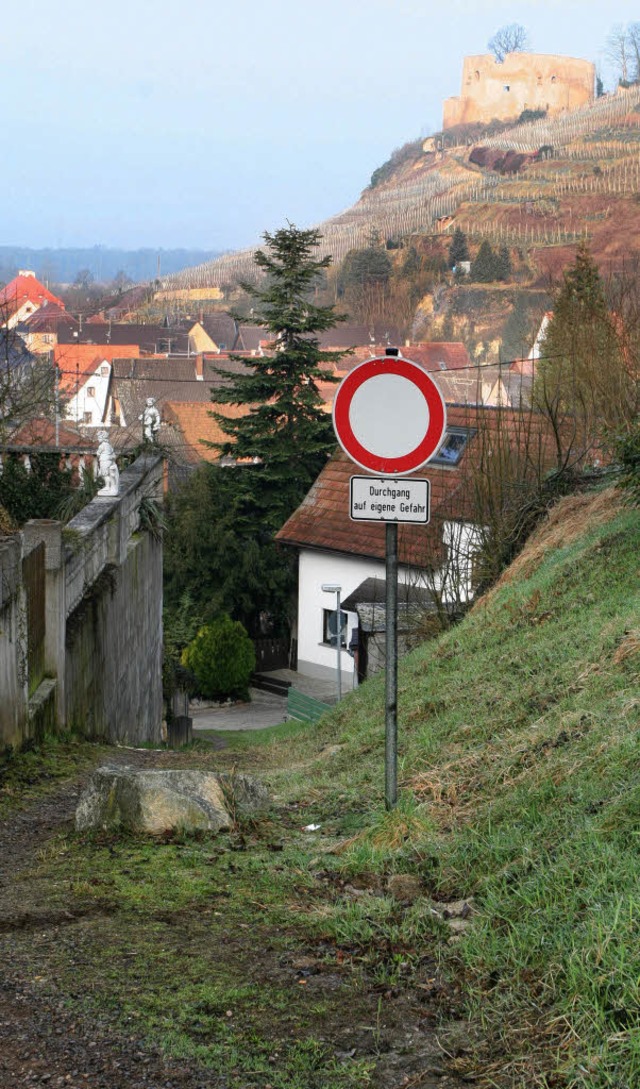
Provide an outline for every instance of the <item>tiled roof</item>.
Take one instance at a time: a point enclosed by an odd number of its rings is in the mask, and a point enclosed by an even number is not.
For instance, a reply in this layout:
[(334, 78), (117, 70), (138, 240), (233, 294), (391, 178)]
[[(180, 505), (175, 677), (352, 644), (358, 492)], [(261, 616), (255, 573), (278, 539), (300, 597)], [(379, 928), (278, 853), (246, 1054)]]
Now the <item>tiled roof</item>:
[(340, 323), (334, 327), (323, 331), (318, 334), (318, 340), (321, 348), (325, 350), (334, 349), (338, 350), (353, 347), (367, 347), (371, 348), (376, 345), (400, 347), (403, 341), (397, 328), (381, 322), (376, 322), (371, 325), (350, 322)]
[(178, 428), (182, 434), (185, 447), (185, 454), (190, 460), (197, 461), (203, 460), (213, 462), (220, 459), (219, 451), (203, 444), (203, 440), (210, 443), (228, 441), (229, 437), (211, 415), (214, 410), (229, 418), (235, 419), (246, 414), (248, 410), (245, 406), (213, 405), (210, 400), (206, 403), (182, 402), (165, 401), (163, 408), (163, 418)]
[(75, 391), (77, 386), (81, 384), (83, 379), (94, 373), (102, 361), (112, 362), (116, 355), (134, 356), (138, 354), (138, 345), (113, 345), (59, 344), (54, 347), (54, 361), (59, 369), (59, 380), (61, 393), (69, 393)]
[(198, 357), (138, 357), (134, 358), (114, 361), (112, 380), (112, 391), (119, 404), (127, 426), (132, 426), (142, 413), (147, 397), (153, 397), (162, 415), (165, 402), (201, 403), (211, 407), (211, 389), (224, 380), (214, 374), (213, 368), (221, 362), (217, 355), (214, 363), (205, 360), (203, 367), (203, 380), (198, 380), (196, 373)]
[(63, 306), (46, 302), (19, 325), (20, 330), (30, 334), (44, 332), (57, 332), (62, 324), (72, 330), (78, 327), (78, 322), (76, 318), (65, 310)]
[(139, 324), (120, 322), (86, 323), (77, 337), (72, 334), (60, 336), (59, 343), (93, 344), (97, 346), (110, 345), (126, 345), (137, 344), (139, 353), (144, 352), (158, 353), (188, 352), (188, 334), (185, 327), (172, 328), (157, 324)]
[[(284, 543), (382, 560), (385, 555), (385, 523), (353, 522), (349, 514), (349, 477), (363, 473), (340, 449), (323, 470), (300, 505), (277, 534), (277, 539)], [(472, 490), (467, 483), (481, 449), (478, 437), (472, 436), (458, 465), (446, 467), (431, 463), (412, 475), (417, 478), (428, 478), (431, 483), (431, 524), (426, 527), (408, 524), (400, 525), (398, 531), (398, 548), (400, 562), (421, 566), (435, 562), (442, 554), (442, 520), (471, 520), (473, 516)], [(541, 417), (531, 418), (506, 410), (467, 406), (448, 408), (447, 423), (449, 428), (459, 427), (473, 430), (481, 425), (495, 435), (502, 426), (514, 437), (521, 428), (530, 426), (535, 434), (534, 446), (539, 437), (550, 463), (552, 459), (552, 444)]]
[(64, 309), (64, 302), (54, 295), (32, 274), (26, 275), (20, 273), (0, 290), (0, 307), (9, 309), (14, 314), (26, 301), (30, 301), (38, 306), (42, 306), (45, 301), (54, 303)]
[(57, 437), (55, 423), (43, 417), (36, 417), (23, 423), (19, 429), (11, 436), (11, 446), (32, 446), (61, 448), (68, 447), (78, 447), (94, 450), (98, 444), (94, 433), (90, 434), (75, 427), (67, 421), (58, 424)]
[(227, 313), (217, 313), (204, 316), (200, 323), (209, 336), (220, 349), (233, 352), (237, 346), (239, 328), (235, 320)]
[(471, 366), (471, 361), (463, 342), (424, 342), (402, 348), (401, 352), (406, 358), (423, 366), (427, 371), (452, 370)]

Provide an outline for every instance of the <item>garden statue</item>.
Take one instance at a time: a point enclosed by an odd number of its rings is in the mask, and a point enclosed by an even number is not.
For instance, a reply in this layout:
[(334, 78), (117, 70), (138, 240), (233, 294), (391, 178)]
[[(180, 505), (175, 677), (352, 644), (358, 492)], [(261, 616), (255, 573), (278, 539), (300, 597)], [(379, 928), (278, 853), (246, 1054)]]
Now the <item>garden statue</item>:
[(153, 397), (148, 397), (143, 412), (139, 417), (143, 424), (143, 432), (145, 441), (151, 443), (155, 441), (158, 430), (159, 432), (161, 418)]
[(99, 430), (98, 435), (99, 444), (97, 449), (98, 469), (98, 475), (104, 480), (104, 485), (98, 492), (98, 496), (117, 496), (119, 492), (119, 473), (113, 448), (109, 441), (109, 433), (105, 430)]

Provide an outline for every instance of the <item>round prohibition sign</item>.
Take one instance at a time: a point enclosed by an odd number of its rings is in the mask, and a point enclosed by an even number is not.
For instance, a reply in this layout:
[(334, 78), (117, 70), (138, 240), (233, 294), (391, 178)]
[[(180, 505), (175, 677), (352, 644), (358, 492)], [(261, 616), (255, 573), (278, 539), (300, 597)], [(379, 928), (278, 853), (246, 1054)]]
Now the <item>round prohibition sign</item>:
[(345, 453), (363, 469), (384, 475), (405, 475), (421, 467), (437, 450), (444, 436), (446, 425), (446, 406), (440, 390), (429, 374), (416, 364), (408, 360), (391, 356), (369, 360), (356, 367), (340, 383), (334, 399), (333, 420), (336, 436)]

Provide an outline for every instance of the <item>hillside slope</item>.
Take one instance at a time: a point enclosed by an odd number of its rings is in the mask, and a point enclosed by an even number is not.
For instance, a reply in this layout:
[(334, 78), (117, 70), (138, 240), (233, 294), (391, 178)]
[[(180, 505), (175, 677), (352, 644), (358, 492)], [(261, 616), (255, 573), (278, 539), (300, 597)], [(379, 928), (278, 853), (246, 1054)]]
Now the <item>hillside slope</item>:
[[(402, 660), (399, 683), (399, 728), (403, 792), (396, 812), (382, 812), (384, 711), (382, 678), (367, 683), (303, 741), (287, 743), (286, 762), (301, 760), (328, 743), (339, 745), (330, 762), (320, 758), (292, 776), (277, 776), (291, 801), (313, 798), (311, 816), (326, 831), (351, 825), (354, 834), (332, 850), (337, 868), (361, 880), (369, 873), (407, 872), (418, 877), (432, 901), (473, 900), (472, 924), (441, 944), (440, 961), (451, 978), (461, 977), (468, 1015), (481, 1043), (463, 1047), (453, 1066), (488, 1087), (630, 1087), (640, 1084), (640, 969), (638, 870), (640, 819), (640, 510), (622, 507), (614, 491), (563, 500), (498, 585), (457, 628)], [(373, 895), (337, 902), (331, 920), (324, 913), (320, 926), (362, 935), (400, 943), (402, 933), (385, 939), (385, 907)], [(419, 959), (422, 946), (414, 908), (405, 921), (405, 960)]]
[[(374, 230), (384, 239), (398, 240), (414, 234), (428, 234), (451, 226), (450, 216), (471, 235), (524, 248), (534, 254), (541, 274), (566, 264), (566, 250), (587, 233), (592, 239), (596, 255), (605, 260), (640, 251), (640, 204), (636, 201), (640, 185), (640, 86), (634, 86), (558, 118), (513, 126), (497, 135), (482, 137), (475, 133), (473, 143), (493, 152), (488, 158), (489, 167), (475, 162), (469, 133), (447, 134), (447, 141), (460, 140), (460, 145), (439, 150), (443, 136), (411, 145), (373, 174), (382, 181), (365, 189), (357, 204), (318, 225), (324, 239), (322, 248), (339, 263), (350, 249), (365, 245)], [(171, 278), (171, 283), (181, 286), (221, 285), (252, 274), (252, 250), (245, 250), (184, 271)], [(500, 162), (511, 151), (510, 162)]]

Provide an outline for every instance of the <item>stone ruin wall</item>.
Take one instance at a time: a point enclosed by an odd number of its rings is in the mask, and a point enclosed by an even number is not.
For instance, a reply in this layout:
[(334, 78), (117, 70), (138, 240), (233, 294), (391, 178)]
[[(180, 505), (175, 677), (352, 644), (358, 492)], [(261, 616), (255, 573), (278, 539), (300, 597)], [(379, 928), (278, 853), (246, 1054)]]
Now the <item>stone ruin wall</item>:
[(445, 100), (443, 126), (445, 130), (459, 124), (516, 120), (525, 109), (546, 109), (549, 116), (556, 116), (592, 101), (594, 97), (595, 67), (590, 61), (567, 57), (516, 52), (507, 55), (503, 63), (498, 63), (492, 55), (469, 56), (464, 59), (461, 95)]

